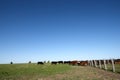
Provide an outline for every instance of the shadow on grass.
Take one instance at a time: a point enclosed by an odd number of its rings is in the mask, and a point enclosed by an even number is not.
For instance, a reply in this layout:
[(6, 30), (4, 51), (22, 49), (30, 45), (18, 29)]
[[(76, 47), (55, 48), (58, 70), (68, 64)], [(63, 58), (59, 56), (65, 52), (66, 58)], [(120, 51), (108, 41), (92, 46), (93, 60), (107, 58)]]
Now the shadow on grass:
[(120, 72), (116, 72), (119, 74), (120, 74)]

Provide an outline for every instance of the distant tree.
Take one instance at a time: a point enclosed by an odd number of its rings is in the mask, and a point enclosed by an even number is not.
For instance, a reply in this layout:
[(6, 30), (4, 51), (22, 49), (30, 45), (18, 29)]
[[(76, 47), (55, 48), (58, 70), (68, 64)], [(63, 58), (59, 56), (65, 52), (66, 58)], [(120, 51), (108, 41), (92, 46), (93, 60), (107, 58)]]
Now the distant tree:
[(50, 61), (47, 61), (47, 63), (50, 63)]
[(29, 64), (31, 64), (31, 61), (29, 61)]
[(10, 63), (11, 64), (13, 64), (12, 60)]
[(43, 62), (46, 63), (46, 61)]

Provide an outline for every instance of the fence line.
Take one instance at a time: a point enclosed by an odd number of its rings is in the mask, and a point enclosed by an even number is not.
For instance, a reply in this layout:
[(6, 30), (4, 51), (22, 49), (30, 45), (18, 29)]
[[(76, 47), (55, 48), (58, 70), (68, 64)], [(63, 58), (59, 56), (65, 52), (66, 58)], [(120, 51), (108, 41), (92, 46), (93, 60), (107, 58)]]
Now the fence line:
[[(98, 68), (102, 69), (109, 70), (109, 67), (112, 66), (111, 68), (113, 72), (116, 72), (115, 66), (115, 62), (114, 59), (107, 60), (103, 59), (105, 60), (89, 60), (88, 62), (89, 66)], [(108, 64), (109, 64), (109, 65), (108, 66)], [(104, 66), (104, 67), (103, 68), (103, 66)]]

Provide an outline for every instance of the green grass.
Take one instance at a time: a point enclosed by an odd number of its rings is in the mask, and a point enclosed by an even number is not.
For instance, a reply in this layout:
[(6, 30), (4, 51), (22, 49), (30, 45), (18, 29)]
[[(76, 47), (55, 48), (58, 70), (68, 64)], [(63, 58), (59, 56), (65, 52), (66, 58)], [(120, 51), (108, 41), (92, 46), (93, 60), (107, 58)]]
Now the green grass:
[(16, 80), (18, 78), (23, 78), (28, 76), (29, 78), (31, 75), (31, 79), (33, 75), (34, 76), (44, 77), (56, 74), (65, 72), (66, 71), (71, 69), (72, 68), (68, 65), (55, 65), (47, 64), (43, 65), (31, 64), (1, 64), (0, 67), (0, 80), (9, 79), (15, 79)]
[[(100, 69), (88, 66), (74, 66), (62, 64), (53, 65), (49, 64), (42, 65), (32, 64), (0, 64), (0, 80), (119, 80), (120, 78), (120, 74), (117, 73), (113, 73), (109, 71), (107, 71)], [(120, 65), (115, 66), (117, 67), (116, 70), (119, 71), (120, 69)], [(109, 67), (111, 66), (108, 66), (108, 70), (110, 69)]]
[[(116, 73), (120, 73), (120, 64), (115, 64), (115, 71)], [(107, 65), (108, 71), (112, 71), (112, 65), (110, 64)]]

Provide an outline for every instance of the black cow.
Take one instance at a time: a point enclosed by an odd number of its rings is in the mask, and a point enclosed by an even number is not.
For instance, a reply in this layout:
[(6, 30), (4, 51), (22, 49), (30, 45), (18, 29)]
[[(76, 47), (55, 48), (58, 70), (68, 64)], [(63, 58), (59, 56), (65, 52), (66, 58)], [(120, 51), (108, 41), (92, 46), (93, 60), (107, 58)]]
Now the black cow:
[(70, 64), (72, 62), (70, 61), (64, 61), (64, 64)]
[(38, 65), (41, 64), (43, 65), (45, 63), (41, 62), (37, 62)]
[(51, 64), (55, 64), (55, 65), (59, 62), (55, 61), (52, 61)]
[(63, 61), (58, 61), (59, 64), (63, 64)]

